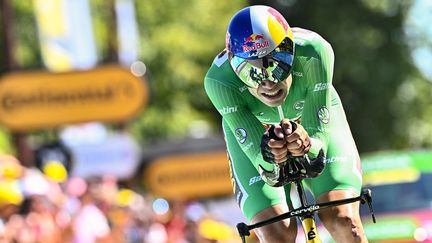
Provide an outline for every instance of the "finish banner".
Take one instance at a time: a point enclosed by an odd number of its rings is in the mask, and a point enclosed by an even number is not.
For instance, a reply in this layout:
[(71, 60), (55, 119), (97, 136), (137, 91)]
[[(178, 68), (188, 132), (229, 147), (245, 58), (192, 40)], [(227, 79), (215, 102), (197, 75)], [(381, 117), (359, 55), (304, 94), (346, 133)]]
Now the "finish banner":
[(86, 71), (80, 71), (56, 73), (46, 72), (22, 72), (10, 73), (0, 78), (0, 123), (13, 130), (24, 131), (47, 128), (51, 128), (61, 125), (72, 124), (92, 121), (111, 122), (125, 121), (131, 118), (141, 110), (147, 100), (147, 87), (144, 81), (132, 75), (130, 71), (117, 65), (109, 65)]
[(186, 154), (178, 155), (173, 155), (162, 157), (151, 162), (144, 172), (144, 181), (149, 190), (156, 195), (171, 199), (185, 199), (202, 198), (215, 196), (228, 195), (232, 194), (232, 188), (230, 174), (229, 164), (226, 151), (211, 151), (213, 152)]

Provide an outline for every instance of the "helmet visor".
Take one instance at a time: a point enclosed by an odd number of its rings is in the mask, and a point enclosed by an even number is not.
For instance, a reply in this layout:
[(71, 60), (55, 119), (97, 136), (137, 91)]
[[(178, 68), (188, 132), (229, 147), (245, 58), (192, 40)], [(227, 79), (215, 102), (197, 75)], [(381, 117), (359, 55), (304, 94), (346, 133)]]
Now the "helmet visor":
[(247, 59), (236, 56), (233, 56), (230, 61), (231, 66), (238, 77), (249, 87), (256, 88), (260, 85), (262, 81), (267, 80), (277, 83), (287, 79), (290, 73), (294, 58), (292, 49), (290, 50), (278, 47), (266, 56), (262, 58), (258, 59)]

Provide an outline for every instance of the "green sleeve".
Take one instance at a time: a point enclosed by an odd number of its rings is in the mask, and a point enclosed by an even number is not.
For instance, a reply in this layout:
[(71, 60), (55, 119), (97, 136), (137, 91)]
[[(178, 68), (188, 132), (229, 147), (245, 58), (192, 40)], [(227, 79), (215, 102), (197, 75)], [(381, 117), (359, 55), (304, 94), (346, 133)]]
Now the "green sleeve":
[(304, 109), (302, 115), (302, 124), (313, 140), (310, 156), (314, 158), (321, 147), (326, 152), (328, 147), (329, 141), (328, 133), (331, 125), (329, 111), (331, 104), (331, 96), (332, 82), (334, 59), (334, 54), (332, 48), (329, 43), (325, 41), (322, 37), (318, 36), (312, 43), (311, 49), (309, 55), (310, 58), (304, 68), (307, 79), (306, 95)]
[[(215, 107), (219, 112), (237, 139), (238, 143), (244, 152), (252, 162), (256, 168), (264, 162), (260, 150), (260, 144), (261, 138), (265, 130), (263, 126), (257, 118), (252, 113), (248, 108), (247, 104), (237, 86), (227, 84), (211, 78), (207, 76), (204, 83), (206, 92)], [(244, 92), (248, 92), (246, 89)]]

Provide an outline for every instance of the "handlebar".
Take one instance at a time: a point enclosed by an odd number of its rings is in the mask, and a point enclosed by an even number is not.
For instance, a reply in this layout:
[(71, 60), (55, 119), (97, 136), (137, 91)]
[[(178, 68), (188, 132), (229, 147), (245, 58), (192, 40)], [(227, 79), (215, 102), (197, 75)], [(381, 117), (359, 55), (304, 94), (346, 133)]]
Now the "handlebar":
[(306, 178), (312, 178), (317, 176), (321, 174), (325, 167), (325, 158), (323, 150), (321, 149), (318, 155), (314, 160), (310, 160), (307, 154), (302, 157), (296, 157), (290, 156), (287, 161), (279, 164), (274, 164), (274, 167), (272, 171), (267, 170), (260, 165), (259, 166), (259, 172), (262, 178), (265, 182), (271, 186), (276, 187), (283, 186), (289, 183), (300, 180)]
[(310, 205), (305, 205), (299, 208), (289, 211), (285, 213), (256, 223), (251, 225), (248, 225), (244, 223), (240, 223), (236, 226), (239, 234), (243, 242), (245, 242), (245, 237), (250, 235), (250, 230), (257, 228), (280, 221), (288, 218), (297, 217), (303, 218), (307, 217), (311, 217), (311, 215), (317, 211), (327, 208), (340, 205), (352, 203), (358, 201), (360, 201), (362, 204), (367, 203), (374, 223), (376, 223), (376, 221), (372, 207), (372, 198), (370, 189), (363, 189), (361, 194), (356, 197), (338, 200), (322, 203)]

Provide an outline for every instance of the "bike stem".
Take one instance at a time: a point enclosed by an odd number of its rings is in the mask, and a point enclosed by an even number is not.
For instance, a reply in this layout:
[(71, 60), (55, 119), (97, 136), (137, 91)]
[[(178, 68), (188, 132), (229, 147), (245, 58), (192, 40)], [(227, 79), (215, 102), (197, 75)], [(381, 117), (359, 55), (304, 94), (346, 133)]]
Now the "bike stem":
[(308, 202), (306, 196), (304, 188), (302, 183), (301, 180), (296, 180), (294, 183), (296, 187), (298, 194), (301, 205), (301, 207), (305, 207), (308, 206)]

